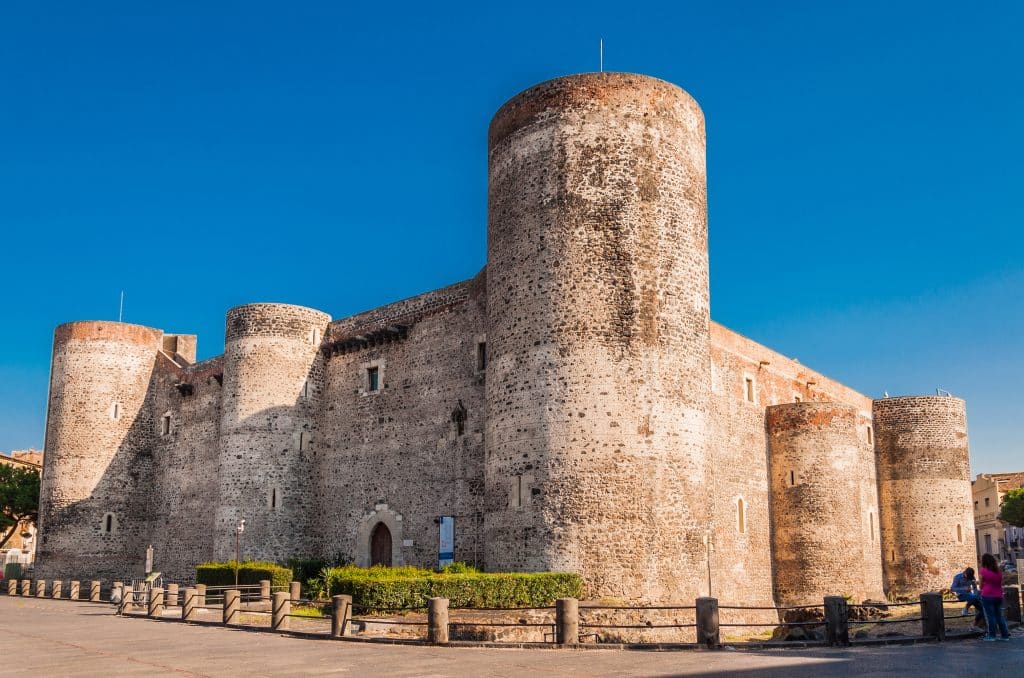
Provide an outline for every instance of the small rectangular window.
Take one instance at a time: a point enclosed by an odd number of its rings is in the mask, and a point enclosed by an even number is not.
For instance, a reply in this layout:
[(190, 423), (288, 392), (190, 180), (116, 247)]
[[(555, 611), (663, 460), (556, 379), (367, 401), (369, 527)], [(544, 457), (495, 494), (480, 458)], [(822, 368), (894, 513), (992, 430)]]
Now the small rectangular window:
[(871, 445), (873, 444), (873, 431), (871, 426), (869, 425), (866, 430), (866, 435), (868, 444)]
[(744, 377), (744, 387), (745, 397), (747, 401), (752, 403), (755, 402), (755, 385), (753, 377)]
[(477, 371), (485, 371), (487, 364), (486, 342), (479, 342), (477, 345)]
[(373, 392), (379, 390), (379, 368), (375, 366), (367, 368), (367, 391)]
[(310, 391), (310, 385), (308, 379), (304, 381), (301, 392), (301, 397), (305, 399), (309, 397)]
[(789, 485), (794, 487), (795, 483), (795, 476), (794, 471), (791, 470), (789, 473)]
[(171, 414), (165, 414), (161, 419), (161, 435), (164, 436), (169, 435), (171, 430)]
[(299, 451), (304, 451), (308, 450), (310, 443), (310, 438), (309, 434), (304, 432), (300, 432), (298, 438), (298, 443)]
[(117, 402), (113, 403), (111, 414), (112, 419), (116, 420), (120, 418), (121, 411), (120, 407), (120, 403)]

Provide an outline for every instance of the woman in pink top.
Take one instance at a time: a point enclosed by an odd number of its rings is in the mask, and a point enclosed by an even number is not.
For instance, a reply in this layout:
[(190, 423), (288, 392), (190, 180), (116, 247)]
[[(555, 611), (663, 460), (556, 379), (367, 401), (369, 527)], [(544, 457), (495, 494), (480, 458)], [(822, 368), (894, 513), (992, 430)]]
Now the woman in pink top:
[(1009, 632), (1002, 610), (1003, 595), (1002, 584), (1002, 576), (995, 558), (992, 554), (987, 553), (982, 556), (979, 578), (981, 582), (981, 600), (987, 623), (987, 631), (983, 641), (994, 641), (998, 639), (993, 635), (997, 626), (1001, 635), (998, 640), (1009, 641)]

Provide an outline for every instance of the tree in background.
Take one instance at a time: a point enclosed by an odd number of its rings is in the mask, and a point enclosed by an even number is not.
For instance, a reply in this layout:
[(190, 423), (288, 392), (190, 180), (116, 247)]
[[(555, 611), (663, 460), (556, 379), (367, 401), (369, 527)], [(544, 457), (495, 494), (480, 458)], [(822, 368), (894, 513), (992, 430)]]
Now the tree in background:
[(15, 534), (17, 526), (22, 521), (35, 522), (38, 514), (40, 476), (36, 470), (7, 465), (0, 465), (0, 536), (0, 549)]
[(999, 515), (999, 519), (1017, 527), (1024, 527), (1024, 488), (1016, 488), (1006, 492)]

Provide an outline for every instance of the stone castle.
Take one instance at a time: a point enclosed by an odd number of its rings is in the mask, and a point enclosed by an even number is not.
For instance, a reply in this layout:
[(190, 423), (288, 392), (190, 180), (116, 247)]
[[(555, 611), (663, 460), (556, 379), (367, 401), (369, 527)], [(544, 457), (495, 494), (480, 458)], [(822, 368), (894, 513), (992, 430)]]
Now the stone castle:
[(710, 592), (728, 603), (755, 605), (818, 603), (829, 593), (874, 598), (946, 587), (954, 571), (976, 560), (964, 401), (950, 397), (916, 396), (873, 400), (710, 320), (704, 118), (695, 100), (677, 86), (639, 74), (589, 73), (547, 81), (515, 96), (497, 112), (489, 128), (489, 210), (487, 267), (473, 279), (344, 319), (297, 305), (262, 303), (228, 310), (223, 355), (196, 363), (196, 337), (101, 320), (63, 324), (55, 332), (45, 450), (37, 576), (45, 578), (121, 578), (141, 571), (146, 545), (155, 547), (157, 569), (178, 582), (192, 580), (197, 562), (234, 558), (236, 526), (244, 518), (243, 557), (279, 560), (292, 556), (344, 557), (356, 562), (437, 566), (440, 517), (455, 517), (454, 558), (492, 570), (580, 572), (591, 596), (653, 602), (688, 601)]

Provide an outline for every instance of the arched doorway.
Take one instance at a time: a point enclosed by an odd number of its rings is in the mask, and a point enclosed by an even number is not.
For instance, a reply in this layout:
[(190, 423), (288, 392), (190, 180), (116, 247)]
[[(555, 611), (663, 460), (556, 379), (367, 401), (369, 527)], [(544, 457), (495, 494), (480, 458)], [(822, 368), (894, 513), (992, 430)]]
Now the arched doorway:
[(371, 565), (377, 565), (392, 566), (392, 539), (390, 530), (383, 522), (379, 522), (373, 529), (370, 539), (370, 543)]

